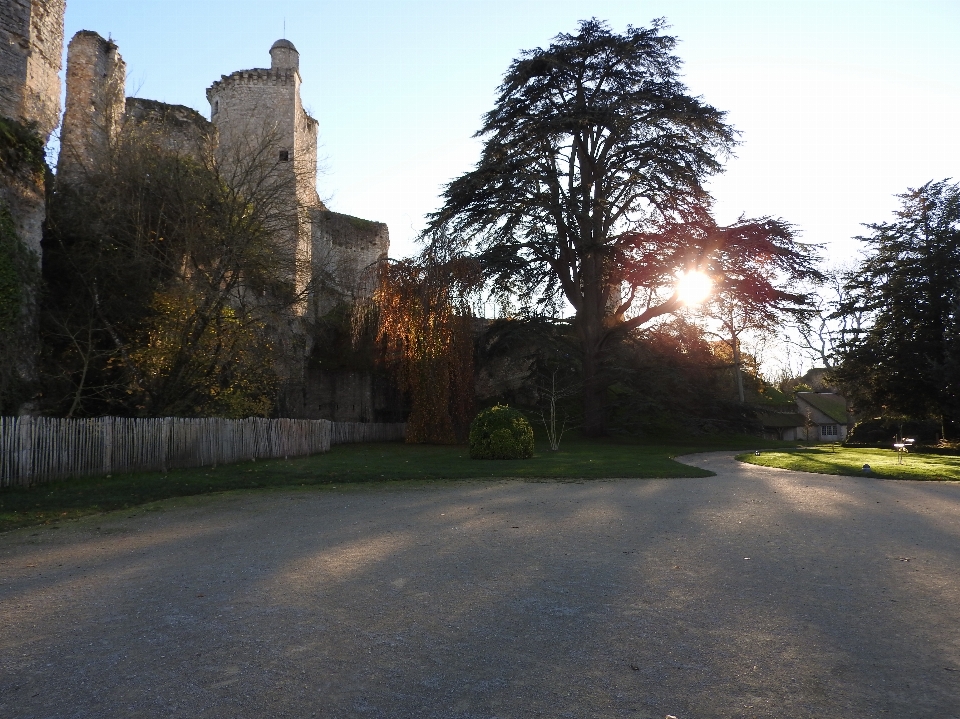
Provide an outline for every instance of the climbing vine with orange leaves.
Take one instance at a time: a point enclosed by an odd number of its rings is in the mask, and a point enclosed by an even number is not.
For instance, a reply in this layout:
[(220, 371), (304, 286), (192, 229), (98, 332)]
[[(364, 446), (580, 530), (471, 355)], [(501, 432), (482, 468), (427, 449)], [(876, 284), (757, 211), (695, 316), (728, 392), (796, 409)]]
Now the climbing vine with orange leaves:
[(411, 405), (406, 438), (407, 443), (426, 443), (449, 444), (465, 441), (473, 411), (474, 371), (473, 315), (468, 297), (479, 281), (472, 263), (465, 261), (438, 263), (408, 259), (381, 263), (378, 269), (377, 285), (370, 303), (359, 306), (354, 328), (356, 334), (373, 325), (381, 352), (381, 360), (393, 373), (401, 390), (410, 395)]

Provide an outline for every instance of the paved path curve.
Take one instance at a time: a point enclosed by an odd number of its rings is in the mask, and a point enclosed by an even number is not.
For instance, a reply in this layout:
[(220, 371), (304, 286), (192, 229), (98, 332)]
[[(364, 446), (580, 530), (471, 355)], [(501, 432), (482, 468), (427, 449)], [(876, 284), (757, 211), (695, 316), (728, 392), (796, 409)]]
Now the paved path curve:
[(460, 482), (424, 487), (281, 491), (176, 500), (155, 510), (91, 517), (60, 528), (20, 530), (0, 535), (0, 717), (433, 717), (447, 719), (526, 717), (938, 717), (960, 717), (960, 485), (829, 477), (740, 465), (725, 453), (683, 458), (718, 474), (704, 479), (561, 482)]

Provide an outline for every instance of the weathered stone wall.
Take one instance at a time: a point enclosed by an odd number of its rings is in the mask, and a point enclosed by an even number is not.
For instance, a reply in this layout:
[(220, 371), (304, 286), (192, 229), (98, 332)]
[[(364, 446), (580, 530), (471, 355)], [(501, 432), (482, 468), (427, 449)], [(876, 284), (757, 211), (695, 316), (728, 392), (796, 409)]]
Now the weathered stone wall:
[(45, 141), (59, 122), (60, 106), (60, 86), (59, 73), (61, 65), (65, 0), (3, 0), (0, 4), (0, 115), (28, 123), (36, 123), (37, 130)]
[[(60, 87), (59, 72), (61, 65), (65, 0), (3, 0), (0, 4), (0, 115), (34, 127), (44, 143), (59, 122), (60, 104)], [(31, 171), (13, 173), (5, 173), (0, 179), (0, 200), (9, 208), (21, 240), (40, 257), (42, 224), (45, 218), (44, 174)]]
[(317, 290), (314, 294), (312, 311), (315, 316), (322, 316), (340, 301), (351, 302), (362, 297), (369, 297), (373, 290), (374, 275), (373, 271), (377, 263), (387, 258), (389, 250), (389, 233), (387, 225), (325, 210), (316, 210), (311, 214), (313, 235), (312, 266)]
[(302, 206), (320, 205), (315, 185), (317, 170), (317, 122), (304, 111), (300, 95), (299, 55), (291, 43), (280, 39), (271, 49), (271, 67), (237, 71), (213, 83), (207, 90), (207, 98), (211, 106), (211, 119), (219, 132), (221, 161), (235, 165), (239, 153), (261, 152), (266, 145), (270, 147), (278, 164), (277, 171), (289, 173), (296, 186), (296, 198)]
[(301, 413), (304, 418), (319, 419), (347, 422), (405, 422), (408, 411), (399, 392), (386, 377), (369, 372), (333, 371), (312, 368), (308, 371), (304, 394), (304, 403)]
[(39, 258), (41, 254), (42, 229), (46, 214), (45, 191), (43, 174), (24, 169), (14, 173), (0, 172), (0, 202), (9, 209), (17, 233), (21, 241)]
[[(278, 161), (280, 152), (287, 152), (289, 157), (294, 155), (294, 113), (299, 87), (299, 77), (296, 71), (256, 68), (235, 72), (213, 83), (206, 92), (211, 108), (211, 121), (219, 133), (218, 155), (226, 167), (242, 165), (241, 160), (251, 154), (259, 154), (268, 146), (271, 151), (270, 163)], [(277, 170), (293, 173), (293, 164), (277, 165)]]
[[(283, 380), (279, 409), (284, 416), (325, 417), (347, 421), (392, 421), (401, 414), (395, 391), (369, 372), (319, 372), (307, 370), (306, 361), (312, 348), (307, 314), (322, 315), (341, 302), (350, 302), (373, 291), (372, 267), (387, 256), (390, 236), (386, 225), (327, 211), (316, 192), (318, 124), (303, 108), (300, 95), (299, 55), (290, 41), (280, 40), (270, 49), (271, 67), (238, 71), (222, 77), (206, 90), (212, 114), (210, 123), (189, 108), (138, 98), (122, 99), (126, 68), (115, 44), (90, 31), (80, 31), (70, 42), (67, 67), (67, 95), (57, 181), (72, 182), (94, 168), (120, 132), (150, 132), (163, 148), (182, 153), (213, 151), (226, 175), (252, 171), (256, 175), (277, 173), (277, 186), (285, 189), (275, 210), (292, 218), (287, 229), (278, 230), (289, 244), (290, 278), (301, 291), (312, 281), (320, 280), (310, 301), (301, 304), (300, 315), (287, 326), (272, 328), (272, 340), (284, 349), (280, 356), (301, 358), (277, 369)], [(244, 179), (232, 178), (242, 186)]]
[[(296, 226), (289, 231), (290, 272), (297, 291), (304, 292), (310, 279), (312, 244), (308, 210), (322, 206), (316, 191), (317, 155), (317, 122), (304, 111), (300, 96), (299, 55), (291, 42), (280, 39), (270, 50), (271, 67), (238, 71), (222, 77), (207, 89), (207, 98), (211, 106), (211, 119), (218, 132), (218, 157), (226, 172), (249, 170), (250, 158), (259, 158), (263, 168), (279, 173), (280, 183), (289, 181), (290, 216), (297, 218)], [(305, 313), (308, 305), (301, 302), (300, 312)]]
[(125, 106), (124, 91), (126, 76), (126, 67), (116, 45), (95, 32), (83, 30), (75, 34), (68, 46), (65, 109), (61, 134), (61, 147), (58, 162), (58, 183), (80, 181), (97, 167), (122, 127)]
[[(369, 297), (374, 289), (376, 263), (387, 258), (389, 247), (389, 234), (387, 225), (321, 209), (311, 212), (312, 238), (312, 272), (315, 282), (310, 311), (313, 317), (321, 317), (343, 302), (351, 304), (361, 297)], [(334, 371), (310, 369), (306, 376), (304, 409), (308, 416), (339, 421), (368, 421), (391, 422), (405, 420), (402, 397), (386, 379), (369, 372)]]
[(124, 132), (141, 132), (165, 151), (199, 159), (206, 157), (213, 150), (216, 137), (215, 127), (199, 113), (191, 108), (180, 105), (173, 105), (141, 98), (127, 97), (125, 103)]
[[(0, 0), (0, 116), (33, 128), (44, 144), (60, 122), (60, 72), (62, 55), (65, 0)], [(41, 255), (42, 228), (46, 215), (45, 179), (42, 166), (19, 168), (3, 167), (0, 173), (0, 201), (9, 211), (19, 238), (39, 259)], [(29, 387), (36, 380), (35, 359), (37, 352), (35, 298), (30, 296), (23, 309), (25, 322), (17, 337), (5, 339), (6, 344), (13, 342), (20, 357), (15, 372)], [(33, 411), (29, 402), (20, 408), (21, 413)]]

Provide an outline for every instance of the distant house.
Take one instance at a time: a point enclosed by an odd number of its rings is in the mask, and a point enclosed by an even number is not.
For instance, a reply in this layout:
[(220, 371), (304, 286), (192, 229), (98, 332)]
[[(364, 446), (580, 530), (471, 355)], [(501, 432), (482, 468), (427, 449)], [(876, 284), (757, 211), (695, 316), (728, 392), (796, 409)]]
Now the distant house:
[(809, 370), (800, 378), (800, 382), (809, 386), (814, 392), (821, 393), (836, 393), (838, 388), (826, 380), (832, 371), (832, 368), (820, 367), (814, 367)]
[(827, 392), (798, 392), (796, 396), (795, 407), (790, 407), (791, 411), (768, 411), (760, 413), (759, 418), (763, 424), (765, 437), (787, 441), (810, 441), (837, 442), (846, 439), (849, 422), (846, 399), (837, 393)]

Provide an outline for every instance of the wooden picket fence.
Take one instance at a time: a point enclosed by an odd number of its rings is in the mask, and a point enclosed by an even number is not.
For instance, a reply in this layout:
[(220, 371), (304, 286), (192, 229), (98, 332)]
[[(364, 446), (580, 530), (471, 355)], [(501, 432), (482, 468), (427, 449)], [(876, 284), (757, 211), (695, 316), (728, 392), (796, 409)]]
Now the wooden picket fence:
[(270, 419), (254, 418), (235, 420), (212, 418), (123, 418), (67, 419), (36, 417), (0, 417), (0, 487), (27, 485), (78, 476), (140, 471), (166, 471), (170, 469), (225, 464), (247, 460), (301, 456), (329, 451), (331, 444), (403, 440), (406, 424), (339, 423), (325, 420)]

